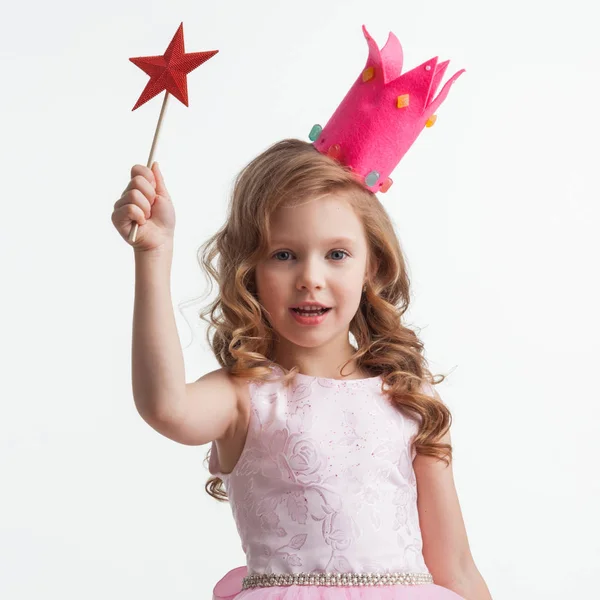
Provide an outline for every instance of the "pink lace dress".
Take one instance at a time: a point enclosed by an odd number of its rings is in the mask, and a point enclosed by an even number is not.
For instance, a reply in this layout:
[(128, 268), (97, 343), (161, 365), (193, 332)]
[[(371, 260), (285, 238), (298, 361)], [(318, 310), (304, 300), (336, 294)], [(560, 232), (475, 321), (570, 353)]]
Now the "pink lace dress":
[[(212, 445), (209, 471), (223, 479), (247, 563), (232, 570), (217, 582), (213, 592), (214, 600), (462, 600), (459, 595), (434, 583), (424, 561), (416, 500), (417, 493), (410, 442), (418, 425), (391, 404), (382, 390), (380, 377), (345, 381), (298, 374), (288, 389), (278, 382), (249, 382), (251, 413), (246, 443), (239, 460), (230, 474), (221, 473), (216, 444)], [(280, 367), (273, 367), (274, 375), (282, 374)]]

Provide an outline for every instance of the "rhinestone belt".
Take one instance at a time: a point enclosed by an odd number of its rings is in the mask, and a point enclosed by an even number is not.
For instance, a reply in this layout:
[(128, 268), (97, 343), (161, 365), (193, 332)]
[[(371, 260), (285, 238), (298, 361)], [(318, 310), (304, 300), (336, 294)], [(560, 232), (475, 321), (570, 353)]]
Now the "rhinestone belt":
[(257, 587), (296, 585), (354, 586), (397, 585), (406, 585), (429, 584), (434, 583), (431, 573), (296, 573), (292, 574), (256, 574), (244, 576), (242, 589)]

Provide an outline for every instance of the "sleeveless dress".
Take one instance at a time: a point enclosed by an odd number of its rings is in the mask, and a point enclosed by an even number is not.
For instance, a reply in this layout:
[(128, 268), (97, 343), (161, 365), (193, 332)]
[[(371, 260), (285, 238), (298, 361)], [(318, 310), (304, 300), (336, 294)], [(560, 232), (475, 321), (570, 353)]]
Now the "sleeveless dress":
[[(212, 443), (208, 472), (223, 479), (247, 564), (233, 569), (216, 582), (212, 600), (464, 600), (458, 594), (433, 583), (423, 557), (417, 505), (417, 491), (410, 443), (418, 424), (393, 406), (381, 388), (383, 380), (379, 376), (363, 379), (341, 380), (297, 374), (288, 388), (276, 381), (248, 381), (251, 411), (246, 442), (239, 460), (231, 473), (221, 473), (216, 443)], [(360, 577), (373, 581), (399, 572), (420, 579), (419, 583), (358, 584)], [(262, 583), (243, 586), (251, 575), (257, 576)], [(277, 578), (276, 584), (264, 585), (264, 577)], [(339, 580), (337, 584), (325, 584), (323, 577)], [(284, 372), (276, 365), (271, 368), (277, 377)]]

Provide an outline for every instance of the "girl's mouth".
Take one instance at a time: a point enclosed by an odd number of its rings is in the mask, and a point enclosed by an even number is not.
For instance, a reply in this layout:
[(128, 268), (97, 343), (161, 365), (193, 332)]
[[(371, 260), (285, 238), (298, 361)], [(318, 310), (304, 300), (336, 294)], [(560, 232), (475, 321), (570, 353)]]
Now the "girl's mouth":
[(289, 310), (295, 320), (301, 324), (308, 325), (315, 325), (321, 323), (325, 319), (327, 314), (331, 311), (331, 308), (327, 308), (316, 310), (310, 310), (310, 311), (298, 309), (290, 308)]
[(299, 314), (303, 316), (313, 316), (322, 314), (330, 310), (330, 308), (324, 308), (316, 310), (315, 309), (309, 310), (303, 310), (299, 308), (293, 308), (292, 310)]

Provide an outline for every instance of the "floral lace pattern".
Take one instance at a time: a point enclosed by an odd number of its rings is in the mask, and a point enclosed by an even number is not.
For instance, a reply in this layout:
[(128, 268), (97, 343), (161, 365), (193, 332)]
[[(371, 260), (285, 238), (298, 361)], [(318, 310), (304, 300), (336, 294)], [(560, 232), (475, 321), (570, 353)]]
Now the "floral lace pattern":
[(212, 445), (209, 471), (223, 479), (250, 573), (345, 572), (428, 572), (422, 553), (422, 542), (417, 509), (417, 491), (410, 442), (417, 429), (416, 422), (395, 408), (381, 389), (381, 377), (345, 381), (298, 374), (288, 389), (278, 382), (250, 382), (251, 414), (246, 443), (234, 470), (228, 474), (220, 473), (216, 443)]

